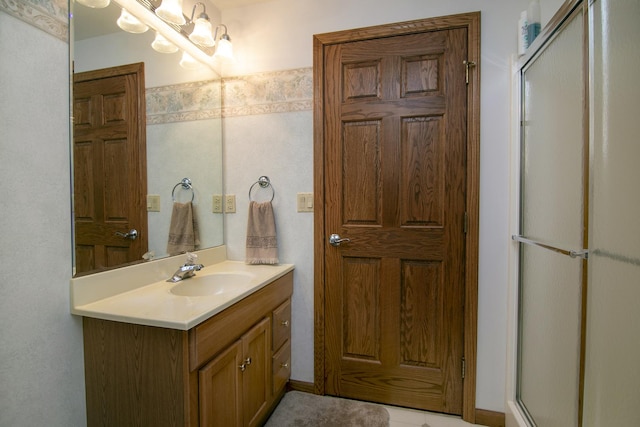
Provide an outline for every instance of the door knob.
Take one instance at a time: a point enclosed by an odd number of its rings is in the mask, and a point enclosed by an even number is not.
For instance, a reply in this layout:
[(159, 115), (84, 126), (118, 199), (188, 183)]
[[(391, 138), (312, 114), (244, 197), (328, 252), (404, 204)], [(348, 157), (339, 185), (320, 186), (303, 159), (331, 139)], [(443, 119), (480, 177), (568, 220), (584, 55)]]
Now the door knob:
[(122, 237), (127, 239), (134, 240), (138, 237), (138, 233), (136, 229), (132, 229), (125, 233), (117, 231), (116, 230), (115, 235)]
[(340, 246), (340, 244), (346, 242), (350, 242), (350, 238), (342, 238), (337, 234), (331, 234), (329, 238), (329, 243), (334, 246)]

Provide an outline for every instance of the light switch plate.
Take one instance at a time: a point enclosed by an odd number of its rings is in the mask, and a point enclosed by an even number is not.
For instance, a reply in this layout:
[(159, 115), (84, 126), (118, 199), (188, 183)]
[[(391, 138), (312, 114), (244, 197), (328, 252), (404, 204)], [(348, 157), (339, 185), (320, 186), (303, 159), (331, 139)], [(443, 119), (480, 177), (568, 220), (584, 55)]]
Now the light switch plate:
[(297, 212), (313, 212), (313, 193), (297, 193)]
[(212, 212), (215, 213), (222, 213), (223, 211), (223, 198), (221, 194), (216, 194), (212, 196)]
[(148, 196), (147, 194), (147, 211), (150, 212), (160, 212), (160, 196), (158, 195), (153, 195), (149, 194)]
[(225, 195), (225, 212), (228, 213), (235, 213), (236, 211), (236, 200), (235, 195), (232, 194), (228, 195)]

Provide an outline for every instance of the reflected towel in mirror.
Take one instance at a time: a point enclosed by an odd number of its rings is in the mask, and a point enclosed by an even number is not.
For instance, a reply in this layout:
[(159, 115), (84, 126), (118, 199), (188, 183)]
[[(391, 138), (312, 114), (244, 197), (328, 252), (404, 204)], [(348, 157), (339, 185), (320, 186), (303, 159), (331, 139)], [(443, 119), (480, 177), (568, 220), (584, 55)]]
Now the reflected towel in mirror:
[(249, 207), (247, 230), (246, 249), (246, 264), (279, 264), (278, 256), (277, 241), (274, 211), (271, 201), (259, 202), (251, 201)]
[(189, 251), (194, 251), (200, 246), (198, 226), (193, 207), (191, 202), (184, 203), (174, 202), (169, 230), (169, 234), (167, 248), (168, 255), (175, 255)]

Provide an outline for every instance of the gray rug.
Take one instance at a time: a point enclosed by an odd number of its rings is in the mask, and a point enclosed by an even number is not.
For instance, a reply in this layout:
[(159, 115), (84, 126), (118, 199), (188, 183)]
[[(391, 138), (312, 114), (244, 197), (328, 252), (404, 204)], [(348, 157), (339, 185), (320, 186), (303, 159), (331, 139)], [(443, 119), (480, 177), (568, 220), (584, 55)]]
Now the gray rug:
[(389, 413), (384, 407), (375, 404), (326, 396), (321, 396), (302, 392), (292, 391), (285, 394), (282, 400), (265, 425), (265, 427), (389, 427)]

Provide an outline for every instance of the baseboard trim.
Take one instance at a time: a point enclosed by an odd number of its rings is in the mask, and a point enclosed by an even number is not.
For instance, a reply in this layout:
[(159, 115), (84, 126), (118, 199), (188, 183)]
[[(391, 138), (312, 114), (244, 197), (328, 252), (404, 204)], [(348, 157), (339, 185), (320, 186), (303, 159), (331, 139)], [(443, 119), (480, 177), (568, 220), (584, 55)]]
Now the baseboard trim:
[[(475, 424), (490, 427), (505, 427), (505, 413), (475, 408)], [(314, 383), (295, 380), (289, 380), (287, 387), (287, 392), (292, 390), (310, 393), (315, 393)]]
[(505, 427), (505, 413), (487, 410), (481, 409), (476, 408), (475, 413), (475, 423), (483, 426), (494, 427)]
[(305, 382), (303, 381), (293, 380), (289, 380), (287, 388), (288, 391), (292, 390), (310, 393), (315, 393), (314, 383)]

